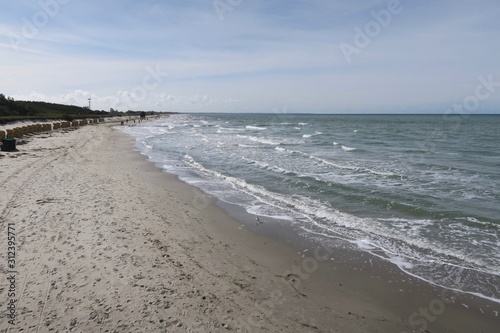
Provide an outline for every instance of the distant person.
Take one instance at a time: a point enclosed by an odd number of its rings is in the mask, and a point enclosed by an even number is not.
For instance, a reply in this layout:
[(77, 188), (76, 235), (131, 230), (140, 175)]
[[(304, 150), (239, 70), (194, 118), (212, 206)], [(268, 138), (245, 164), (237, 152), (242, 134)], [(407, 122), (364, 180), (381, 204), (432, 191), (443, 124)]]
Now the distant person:
[(146, 118), (146, 114), (144, 111), (140, 113), (140, 119), (143, 120)]

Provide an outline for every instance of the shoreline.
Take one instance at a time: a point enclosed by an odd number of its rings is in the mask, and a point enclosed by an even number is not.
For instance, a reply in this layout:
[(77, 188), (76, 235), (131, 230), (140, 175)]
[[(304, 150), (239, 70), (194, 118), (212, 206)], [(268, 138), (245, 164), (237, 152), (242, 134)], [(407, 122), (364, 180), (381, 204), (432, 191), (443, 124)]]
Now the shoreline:
[[(5, 221), (13, 221), (19, 229), (19, 281), (23, 281), (18, 312), (18, 323), (11, 331), (19, 329), (103, 331), (109, 329), (140, 331), (145, 329), (187, 332), (203, 332), (211, 330), (293, 332), (409, 332), (425, 326), (429, 332), (469, 332), (474, 331), (495, 332), (500, 319), (492, 313), (498, 305), (462, 295), (443, 294), (441, 290), (402, 275), (398, 268), (360, 253), (353, 259), (353, 252), (335, 249), (333, 255), (319, 243), (302, 243), (290, 236), (291, 243), (249, 230), (216, 204), (216, 200), (158, 168), (137, 151), (132, 137), (118, 130), (99, 125), (41, 138), (35, 136), (15, 154), (17, 158), (0, 158), (2, 169), (0, 181), (13, 191), (1, 199), (3, 215), (0, 233), (6, 236)], [(327, 252), (336, 260), (322, 260)], [(427, 317), (419, 313), (422, 308), (428, 308)], [(4, 301), (7, 289), (1, 289), (0, 294)], [(1, 254), (2, 266), (6, 261), (5, 254)], [(305, 249), (317, 254), (309, 257)], [(7, 329), (3, 319), (0, 330)]]
[[(232, 217), (239, 221), (245, 220), (249, 222), (251, 232), (270, 238), (292, 248), (301, 258), (284, 273), (293, 273), (298, 279), (292, 283), (299, 291), (303, 287), (309, 295), (314, 294), (315, 301), (329, 308), (333, 303), (340, 307), (344, 304), (356, 304), (355, 308), (365, 301), (369, 307), (373, 305), (400, 319), (407, 329), (395, 330), (390, 325), (387, 332), (491, 332), (495, 333), (500, 322), (499, 302), (472, 294), (456, 291), (436, 285), (419, 277), (415, 277), (404, 271), (395, 264), (363, 251), (347, 241), (339, 238), (332, 245), (332, 240), (321, 236), (312, 239), (304, 235), (300, 228), (288, 225), (282, 227), (278, 225), (251, 227), (251, 214), (244, 212), (243, 208), (217, 200), (216, 204), (223, 208)], [(351, 311), (347, 313), (353, 316), (362, 318)], [(386, 317), (381, 317), (380, 321), (387, 321)]]
[[(271, 239), (292, 248), (292, 253), (301, 256), (284, 272), (299, 276), (295, 281), (290, 283), (294, 289), (310, 279), (310, 285), (321, 285), (316, 297), (323, 298), (322, 291), (329, 289), (328, 285), (340, 275), (343, 279), (339, 286), (349, 286), (351, 296), (355, 294), (363, 299), (369, 299), (382, 308), (387, 307), (388, 312), (397, 309), (406, 328), (398, 332), (410, 332), (428, 329), (430, 333), (435, 331), (470, 332), (479, 329), (484, 323), (484, 332), (496, 332), (496, 325), (500, 324), (500, 304), (487, 298), (442, 287), (403, 271), (397, 265), (360, 250), (341, 238), (337, 241), (350, 248), (343, 250), (325, 244), (326, 239), (311, 240), (301, 236), (299, 228), (287, 226), (287, 229), (274, 225), (259, 224), (255, 226), (253, 215), (245, 211), (242, 207), (211, 197), (214, 204), (221, 208), (239, 225), (255, 234)], [(201, 191), (194, 186), (184, 182), (175, 175), (164, 171), (153, 162), (148, 161), (164, 174), (175, 177), (177, 181)], [(371, 285), (372, 291), (364, 294), (358, 291), (365, 289), (365, 285)], [(335, 290), (329, 293), (336, 298), (338, 292), (342, 293), (346, 291)], [(135, 142), (134, 149), (147, 160), (147, 156), (141, 153)], [(363, 272), (372, 270), (376, 271), (367, 278)], [(372, 278), (385, 279), (389, 282), (383, 284), (384, 280), (374, 282)], [(442, 316), (443, 323), (439, 324), (438, 319)], [(313, 278), (317, 270), (319, 277)], [(445, 310), (453, 313), (444, 315)], [(355, 278), (356, 282), (346, 282)], [(337, 269), (341, 269), (342, 273), (338, 274)], [(379, 302), (383, 299), (387, 304)], [(285, 236), (282, 230), (287, 230)], [(304, 267), (311, 264), (310, 268)], [(407, 313), (406, 318), (402, 313)]]
[[(458, 313), (462, 316), (471, 308), (482, 316), (486, 311), (490, 311), (486, 317), (487, 322), (500, 324), (500, 307), (497, 301), (486, 296), (455, 290), (437, 285), (427, 280), (407, 272), (388, 260), (363, 251), (344, 239), (338, 239), (341, 249), (337, 246), (328, 246), (331, 239), (319, 236), (314, 240), (309, 239), (301, 234), (301, 229), (294, 226), (287, 225), (281, 228), (287, 221), (274, 220), (278, 223), (269, 225), (259, 223), (256, 227), (253, 215), (240, 206), (213, 197), (214, 203), (221, 208), (240, 225), (240, 229), (245, 228), (258, 235), (269, 237), (273, 240), (291, 247), (293, 251), (300, 255), (302, 263), (315, 262), (314, 265), (321, 265), (322, 274), (330, 277), (337, 277), (331, 270), (337, 269), (332, 267), (331, 261), (338, 257), (343, 270), (350, 272), (346, 274), (348, 279), (352, 278), (352, 270), (367, 271), (373, 268), (375, 262), (379, 267), (375, 270), (379, 273), (370, 276), (377, 278), (384, 277), (390, 282), (376, 287), (386, 290), (379, 295), (380, 299), (386, 299), (389, 293), (393, 299), (402, 298), (393, 309), (399, 309), (406, 308), (408, 315), (403, 320), (406, 324), (408, 332), (416, 328), (425, 326), (424, 322), (433, 324), (442, 314), (439, 308), (434, 311), (437, 316), (430, 314), (427, 318), (425, 313), (420, 313), (420, 309), (426, 309), (425, 305), (442, 306), (443, 308), (454, 307), (452, 317)], [(452, 325), (456, 332), (468, 332), (478, 328), (475, 321), (471, 327), (467, 321), (480, 318), (469, 317), (464, 321), (460, 320)], [(295, 263), (288, 271), (302, 271), (296, 285), (300, 285), (302, 280), (308, 280), (315, 272), (308, 272)], [(159, 164), (155, 166), (167, 175), (173, 176), (179, 181), (200, 191), (196, 186), (184, 182), (176, 175), (163, 170)], [(361, 283), (352, 283), (351, 290), (364, 289)], [(399, 285), (398, 292), (386, 292), (392, 288), (396, 288), (392, 284)], [(426, 296), (415, 295), (413, 287)], [(135, 150), (148, 159), (135, 144)], [(313, 249), (320, 249), (317, 255), (311, 255)], [(441, 330), (450, 329), (447, 325), (437, 327)], [(325, 286), (329, 282), (322, 276), (322, 282)], [(367, 283), (363, 277), (357, 277), (362, 283)], [(490, 327), (491, 331), (495, 331), (494, 325)], [(328, 258), (320, 258), (325, 255), (329, 255)], [(408, 286), (410, 294), (406, 293)], [(410, 297), (414, 298), (408, 303)], [(450, 320), (445, 317), (443, 321)], [(417, 308), (417, 304), (423, 305)]]

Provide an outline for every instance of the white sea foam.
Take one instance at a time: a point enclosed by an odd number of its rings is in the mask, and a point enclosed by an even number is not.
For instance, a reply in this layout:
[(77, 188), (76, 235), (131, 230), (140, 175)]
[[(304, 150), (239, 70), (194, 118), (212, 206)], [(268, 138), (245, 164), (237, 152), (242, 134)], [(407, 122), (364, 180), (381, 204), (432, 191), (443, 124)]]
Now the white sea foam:
[(285, 169), (275, 165), (271, 165), (268, 163), (251, 159), (243, 156), (240, 158), (246, 162), (246, 163), (255, 165), (264, 170), (268, 170), (279, 174), (283, 174), (292, 173), (292, 171), (288, 170)]
[(221, 134), (222, 133), (228, 133), (241, 132), (246, 130), (247, 129), (239, 128), (235, 128), (219, 127), (217, 131), (217, 133)]
[(247, 139), (251, 141), (252, 141), (268, 145), (279, 145), (283, 142), (264, 138), (252, 136), (242, 135), (237, 135), (237, 137)]
[(321, 158), (312, 155), (306, 154), (305, 155), (311, 159), (327, 165), (329, 165), (337, 168), (344, 169), (355, 170), (359, 170), (359, 168), (354, 166), (347, 165), (343, 165)]
[(357, 148), (348, 147), (343, 145), (341, 147), (344, 151), (349, 152), (357, 150)]
[(257, 148), (260, 146), (254, 145), (238, 144), (239, 147), (246, 148)]
[(250, 126), (246, 126), (246, 129), (253, 130), (261, 131), (266, 130), (268, 129), (266, 127)]
[(305, 138), (309, 138), (323, 134), (322, 132), (316, 131), (315, 133), (309, 134), (305, 134), (301, 137)]
[(487, 226), (491, 228), (500, 229), (500, 225), (498, 224), (494, 224), (490, 222), (479, 221), (477, 218), (471, 217), (466, 217), (466, 220), (469, 222), (482, 225)]
[(159, 134), (172, 133), (168, 131), (171, 129), (170, 128), (166, 129), (165, 127), (149, 127), (148, 130), (149, 130), (151, 134)]
[(375, 248), (370, 242), (368, 239), (358, 239), (360, 240), (356, 240), (355, 242), (358, 247), (359, 248), (363, 250), (374, 250)]
[(399, 256), (396, 256), (389, 258), (389, 261), (401, 268), (406, 269), (412, 269), (414, 266), (409, 262), (403, 258)]

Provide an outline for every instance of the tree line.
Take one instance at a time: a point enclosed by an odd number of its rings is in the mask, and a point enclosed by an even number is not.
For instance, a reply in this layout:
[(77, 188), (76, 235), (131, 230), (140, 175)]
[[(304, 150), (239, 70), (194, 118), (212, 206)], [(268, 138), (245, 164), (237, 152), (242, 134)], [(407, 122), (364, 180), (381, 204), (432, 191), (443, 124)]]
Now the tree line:
[[(70, 121), (74, 119), (103, 117), (122, 116), (133, 115), (138, 116), (144, 111), (132, 111), (122, 112), (112, 109), (110, 111), (98, 110), (91, 110), (87, 107), (83, 107), (72, 105), (68, 105), (36, 101), (17, 101), (0, 93), (0, 123), (4, 123), (10, 121), (30, 119), (32, 120), (39, 119), (62, 119)], [(156, 113), (158, 112), (147, 112), (149, 114)]]

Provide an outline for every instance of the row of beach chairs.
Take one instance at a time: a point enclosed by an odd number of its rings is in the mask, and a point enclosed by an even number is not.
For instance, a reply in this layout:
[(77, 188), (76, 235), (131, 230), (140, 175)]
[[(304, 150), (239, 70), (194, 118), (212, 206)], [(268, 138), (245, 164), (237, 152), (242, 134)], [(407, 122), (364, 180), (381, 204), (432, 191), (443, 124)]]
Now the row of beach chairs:
[(90, 119), (58, 122), (41, 124), (34, 124), (17, 127), (10, 129), (4, 130), (0, 130), (0, 139), (11, 138), (21, 138), (26, 135), (43, 132), (48, 132), (53, 130), (83, 126), (91, 124), (96, 124), (100, 122), (104, 122), (103, 118), (98, 119)]

